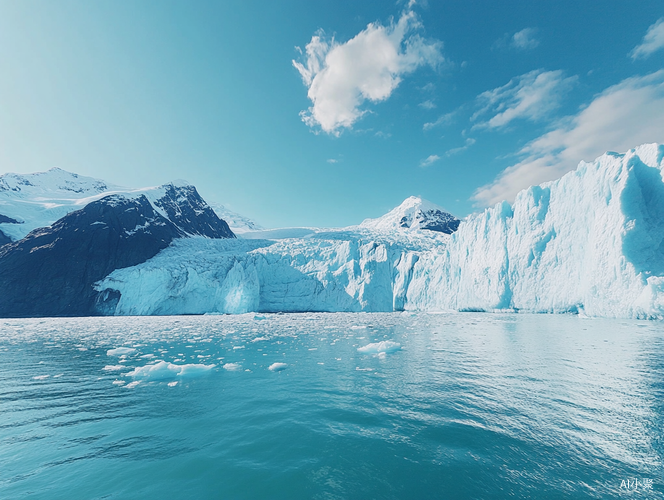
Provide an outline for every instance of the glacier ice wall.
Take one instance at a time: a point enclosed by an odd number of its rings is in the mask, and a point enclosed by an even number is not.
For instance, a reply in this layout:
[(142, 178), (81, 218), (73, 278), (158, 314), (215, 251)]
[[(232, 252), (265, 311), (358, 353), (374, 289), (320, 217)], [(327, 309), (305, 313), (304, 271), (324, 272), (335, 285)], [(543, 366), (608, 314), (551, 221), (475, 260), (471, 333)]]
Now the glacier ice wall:
[[(197, 237), (174, 241), (171, 246), (141, 265), (117, 270), (96, 285), (98, 291), (116, 301), (110, 308), (116, 315), (131, 315), (267, 312), (340, 311), (384, 311), (403, 310), (407, 288), (418, 249), (433, 247), (442, 243), (447, 235), (433, 237), (410, 235), (401, 239), (385, 238), (367, 233), (330, 232), (313, 238), (278, 240), (216, 240)], [(102, 312), (109, 312), (109, 304), (102, 303)]]
[(326, 311), (459, 310), (518, 310), (532, 312), (580, 312), (591, 316), (664, 318), (664, 184), (662, 177), (664, 146), (653, 144), (641, 146), (624, 154), (608, 153), (591, 163), (584, 163), (558, 180), (529, 188), (518, 194), (513, 205), (504, 202), (466, 219), (452, 236), (416, 231), (412, 233), (372, 231), (358, 227), (283, 240), (213, 240), (194, 238), (176, 241), (147, 263), (115, 271), (96, 286), (119, 302), (106, 309), (119, 314), (154, 314)]
[(504, 202), (468, 219), (451, 238), (445, 249), (438, 253), (432, 252), (421, 258), (415, 267), (407, 295), (407, 308), (471, 310), (515, 309), (533, 312), (582, 312), (592, 316), (615, 317), (662, 317), (664, 313), (664, 187), (662, 176), (664, 146), (651, 144), (639, 147), (625, 154), (607, 153), (591, 163), (582, 162), (576, 170), (555, 181), (532, 187), (519, 193), (512, 206)]

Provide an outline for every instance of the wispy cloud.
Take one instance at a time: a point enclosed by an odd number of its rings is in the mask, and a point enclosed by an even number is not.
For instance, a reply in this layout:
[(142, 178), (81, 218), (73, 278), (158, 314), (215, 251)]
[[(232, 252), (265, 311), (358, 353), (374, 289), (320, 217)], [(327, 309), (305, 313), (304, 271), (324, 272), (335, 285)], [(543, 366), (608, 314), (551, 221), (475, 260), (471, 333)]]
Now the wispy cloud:
[(430, 156), (420, 162), (419, 166), (423, 168), (425, 168), (440, 160), (441, 158), (440, 156), (436, 155), (430, 155)]
[(327, 163), (334, 164), (338, 163), (339, 161), (339, 160), (331, 158), (332, 159), (327, 159)]
[(436, 108), (436, 104), (432, 101), (431, 100), (427, 100), (418, 104), (418, 106), (422, 107), (422, 108), (430, 110)]
[(664, 18), (660, 18), (658, 21), (649, 27), (641, 43), (632, 50), (629, 55), (634, 60), (641, 58), (645, 59), (650, 56), (653, 52), (664, 48)]
[(307, 88), (312, 105), (308, 110), (301, 113), (302, 120), (310, 127), (320, 127), (324, 132), (337, 135), (345, 128), (349, 128), (367, 112), (360, 108), (365, 101), (378, 102), (388, 99), (405, 75), (424, 65), (436, 66), (443, 61), (441, 41), (425, 41), (416, 31), (422, 27), (414, 11), (407, 11), (396, 21), (386, 26), (376, 23), (369, 24), (366, 29), (345, 43), (339, 43), (333, 38), (327, 38), (321, 29), (306, 46), (302, 62), (292, 61)]
[(540, 44), (539, 40), (535, 38), (537, 30), (533, 28), (526, 28), (514, 34), (511, 39), (511, 46), (517, 49), (522, 50), (530, 50), (535, 48)]
[(452, 156), (463, 152), (470, 148), (470, 147), (476, 143), (476, 140), (473, 138), (467, 138), (465, 141), (464, 145), (460, 147), (450, 149), (450, 150), (446, 151), (446, 156)]
[(493, 43), (492, 49), (514, 49), (522, 51), (532, 50), (538, 46), (540, 42), (536, 37), (537, 32), (537, 28), (526, 28), (513, 34), (507, 33)]
[(562, 70), (552, 71), (535, 70), (510, 80), (508, 84), (480, 94), (477, 99), (477, 103), (481, 108), (470, 119), (474, 121), (480, 117), (489, 114), (494, 115), (487, 120), (477, 123), (473, 128), (487, 128), (494, 129), (504, 127), (517, 118), (535, 121), (542, 119), (559, 106), (561, 97), (568, 92), (576, 81), (577, 76), (565, 78)]
[(452, 123), (456, 113), (455, 111), (447, 113), (440, 116), (436, 121), (423, 124), (423, 131), (427, 131), (433, 128), (440, 126), (448, 125)]
[(520, 162), (507, 168), (490, 184), (477, 189), (473, 197), (479, 206), (488, 206), (503, 200), (512, 201), (517, 192), (529, 186), (557, 178), (576, 167), (580, 160), (591, 161), (608, 150), (625, 151), (636, 145), (651, 142), (661, 142), (664, 136), (664, 69), (646, 76), (629, 78), (597, 95), (590, 104), (576, 115), (561, 120), (556, 128), (527, 144), (519, 153), (523, 158)]

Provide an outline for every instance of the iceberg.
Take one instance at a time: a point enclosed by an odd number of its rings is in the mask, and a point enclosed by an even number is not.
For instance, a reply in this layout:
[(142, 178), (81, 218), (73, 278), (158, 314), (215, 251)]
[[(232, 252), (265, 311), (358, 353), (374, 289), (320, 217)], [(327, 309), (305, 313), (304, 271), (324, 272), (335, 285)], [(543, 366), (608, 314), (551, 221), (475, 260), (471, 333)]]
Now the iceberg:
[(95, 285), (96, 291), (120, 296), (114, 309), (103, 313), (125, 315), (335, 311), (488, 311), (503, 310), (539, 313), (582, 313), (590, 316), (636, 318), (664, 318), (664, 182), (662, 178), (664, 145), (646, 144), (622, 154), (609, 152), (554, 181), (520, 191), (512, 205), (502, 202), (461, 222), (452, 234), (426, 229), (453, 222), (424, 200), (411, 198), (386, 216), (350, 228), (321, 230), (310, 227), (302, 238), (283, 231), (271, 238), (268, 230), (260, 238), (216, 240), (200, 237), (175, 240), (150, 260), (135, 266), (116, 270)]
[(191, 364), (179, 365), (163, 361), (161, 361), (155, 364), (151, 364), (136, 368), (124, 375), (142, 381), (157, 381), (171, 379), (176, 377), (185, 378), (189, 378), (198, 377), (206, 374), (217, 365)]
[(371, 354), (392, 353), (397, 351), (401, 349), (401, 344), (393, 341), (382, 341), (375, 343), (371, 343), (357, 349), (358, 352), (365, 354)]

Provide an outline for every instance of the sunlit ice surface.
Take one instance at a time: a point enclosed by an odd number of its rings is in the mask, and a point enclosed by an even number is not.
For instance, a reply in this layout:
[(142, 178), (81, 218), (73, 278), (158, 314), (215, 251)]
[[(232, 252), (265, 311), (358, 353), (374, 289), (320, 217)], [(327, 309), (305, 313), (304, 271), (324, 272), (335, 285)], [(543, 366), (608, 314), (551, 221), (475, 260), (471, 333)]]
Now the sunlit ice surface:
[(661, 498), (663, 465), (664, 324), (659, 322), (591, 319), (571, 315), (358, 313), (1, 320), (0, 333), (0, 499), (193, 498), (238, 499), (359, 498)]

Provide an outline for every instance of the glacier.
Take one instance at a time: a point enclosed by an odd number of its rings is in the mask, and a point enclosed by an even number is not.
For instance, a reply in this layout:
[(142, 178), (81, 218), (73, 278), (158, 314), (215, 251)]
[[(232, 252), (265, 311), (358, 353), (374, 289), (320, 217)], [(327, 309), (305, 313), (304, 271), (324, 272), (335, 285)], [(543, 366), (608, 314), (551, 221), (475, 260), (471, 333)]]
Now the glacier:
[(153, 258), (134, 267), (118, 269), (94, 286), (100, 292), (120, 292), (112, 313), (120, 315), (327, 311), (484, 311), (506, 310), (539, 313), (576, 313), (591, 316), (637, 318), (664, 318), (664, 182), (662, 177), (664, 145), (646, 144), (622, 154), (608, 152), (592, 162), (581, 162), (577, 169), (558, 179), (521, 191), (511, 205), (504, 201), (459, 223), (458, 231), (448, 234), (422, 229), (425, 218), (416, 217), (418, 203), (431, 210), (425, 200), (409, 199), (382, 220), (367, 221), (351, 228), (320, 230), (309, 228), (301, 236), (270, 239), (270, 231), (251, 233), (251, 239), (215, 240), (198, 237), (177, 240)]

